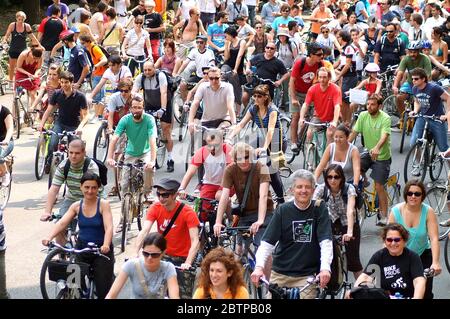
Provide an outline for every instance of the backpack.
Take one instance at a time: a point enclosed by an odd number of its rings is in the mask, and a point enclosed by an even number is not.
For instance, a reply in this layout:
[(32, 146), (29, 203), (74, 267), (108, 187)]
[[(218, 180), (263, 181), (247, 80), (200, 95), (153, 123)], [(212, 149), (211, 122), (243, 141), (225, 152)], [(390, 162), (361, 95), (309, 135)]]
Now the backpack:
[[(166, 77), (168, 88), (168, 93), (171, 95), (176, 91), (177, 87), (175, 79), (165, 70), (156, 70), (155, 76), (156, 75), (157, 86), (159, 87), (159, 75), (161, 71)], [(142, 75), (141, 80), (141, 87), (143, 91), (144, 89), (144, 82), (146, 78), (144, 75)]]
[[(83, 175), (87, 170), (92, 159), (95, 163), (96, 163), (99, 169), (99, 171), (101, 182), (103, 186), (107, 185), (107, 176), (108, 172), (107, 168), (103, 162), (94, 158), (86, 157), (83, 166)], [(71, 164), (69, 160), (67, 160), (64, 167), (64, 177), (66, 181), (70, 168)]]
[[(306, 57), (302, 57), (300, 61), (300, 68), (299, 73), (301, 73), (304, 68), (306, 61), (307, 58)], [(320, 67), (324, 67), (325, 66), (322, 60), (320, 63), (319, 69)]]
[[(358, 189), (359, 188), (355, 187), (356, 192), (355, 203), (355, 208), (357, 209), (361, 209), (361, 206), (362, 208), (364, 202), (362, 194)], [(347, 203), (348, 201), (348, 192), (349, 184), (345, 182), (345, 186), (342, 192), (342, 197), (344, 202)], [(329, 197), (329, 190), (327, 186), (325, 185), (322, 199), (326, 202), (328, 201)]]
[[(384, 50), (384, 48), (386, 40), (386, 35), (384, 35), (383, 37), (382, 35), (381, 43), (381, 47), (380, 52), (383, 52)], [(397, 46), (398, 54), (400, 54), (401, 45), (401, 41), (397, 36), (396, 40), (397, 42)]]
[[(110, 54), (103, 46), (96, 44), (92, 46), (92, 49), (93, 50), (94, 47), (96, 46), (100, 48), (100, 49), (107, 59), (110, 57)], [(90, 53), (92, 57), (93, 56), (93, 52), (91, 51)]]

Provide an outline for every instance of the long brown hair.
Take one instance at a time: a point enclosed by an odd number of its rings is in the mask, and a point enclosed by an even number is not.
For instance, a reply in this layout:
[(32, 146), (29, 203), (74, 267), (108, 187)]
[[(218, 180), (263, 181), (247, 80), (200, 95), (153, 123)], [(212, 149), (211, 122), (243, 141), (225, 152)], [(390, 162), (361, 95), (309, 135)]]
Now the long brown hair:
[(225, 267), (227, 272), (232, 272), (232, 275), (228, 278), (227, 282), (233, 298), (237, 295), (238, 288), (245, 285), (243, 278), (243, 271), (242, 266), (239, 261), (236, 260), (232, 252), (226, 252), (221, 246), (210, 251), (206, 256), (202, 263), (201, 268), (201, 272), (199, 280), (199, 287), (202, 287), (204, 292), (204, 298), (209, 298), (212, 285), (209, 273), (211, 263), (216, 262), (222, 263)]

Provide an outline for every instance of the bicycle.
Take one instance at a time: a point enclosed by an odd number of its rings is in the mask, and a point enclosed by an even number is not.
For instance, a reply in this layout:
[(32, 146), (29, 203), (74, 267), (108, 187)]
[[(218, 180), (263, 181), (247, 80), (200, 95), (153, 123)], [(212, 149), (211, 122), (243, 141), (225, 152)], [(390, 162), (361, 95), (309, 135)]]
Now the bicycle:
[(405, 109), (401, 115), (402, 120), (400, 121), (401, 137), (399, 153), (403, 153), (404, 143), (405, 137), (406, 135), (410, 136), (412, 132), (415, 122), (414, 118), (410, 118), (409, 116), (409, 112), (413, 110), (413, 102), (409, 99), (408, 98), (405, 102)]
[(110, 260), (110, 258), (100, 252), (100, 249), (93, 243), (88, 243), (88, 247), (80, 250), (73, 248), (67, 248), (52, 242), (49, 246), (49, 252), (43, 263), (40, 274), (40, 288), (43, 299), (95, 299), (96, 295), (93, 271), (92, 266), (86, 263), (77, 261), (77, 256), (84, 254), (90, 254), (97, 255)]
[(150, 60), (151, 59), (151, 55), (148, 56), (148, 57), (143, 60), (136, 60), (134, 57), (128, 56), (128, 60), (126, 64), (126, 65), (129, 69), (130, 65), (132, 59), (133, 60), (137, 63), (138, 67), (136, 68), (135, 69), (135, 73), (133, 76), (133, 82), (142, 72), (144, 63)]
[[(311, 276), (307, 279), (307, 283), (302, 287), (281, 287), (277, 285), (279, 284), (269, 283), (265, 278), (260, 278), (260, 283), (262, 283), (268, 290), (271, 293), (272, 299), (302, 299), (302, 293), (306, 293), (309, 289), (316, 289), (319, 283), (319, 279), (315, 276)], [(320, 295), (318, 296), (322, 298), (315, 298), (318, 299), (325, 299)]]
[(93, 154), (93, 158), (101, 161), (104, 163), (106, 159), (108, 154), (110, 138), (110, 134), (108, 131), (108, 122), (105, 118), (105, 120), (102, 120), (101, 124), (98, 129), (94, 140)]
[[(10, 175), (9, 179), (9, 183), (6, 185), (0, 182), (0, 209), (5, 209), (9, 201), (11, 191), (13, 176), (12, 178), (14, 160), (14, 156), (10, 153), (8, 156), (4, 158), (4, 159), (6, 163), (7, 169)], [(5, 145), (8, 143), (5, 143), (1, 145)]]
[(145, 163), (139, 160), (136, 164), (130, 163), (125, 163), (121, 161), (116, 163), (115, 167), (117, 168), (116, 173), (121, 173), (122, 169), (128, 169), (130, 170), (128, 178), (129, 182), (128, 189), (124, 191), (121, 209), (121, 252), (125, 251), (127, 236), (127, 231), (129, 231), (134, 218), (136, 219), (139, 232), (142, 228), (141, 222), (143, 211), (143, 201), (144, 193), (143, 189), (144, 181), (144, 169)]
[(156, 138), (156, 144), (157, 150), (155, 166), (157, 170), (163, 167), (165, 162), (166, 154), (166, 148), (167, 140), (163, 138), (163, 133), (161, 125), (161, 121), (159, 117), (157, 115), (158, 111), (154, 112), (150, 112), (146, 112), (148, 113), (154, 117), (156, 126), (157, 133)]
[(392, 88), (394, 81), (394, 75), (398, 67), (398, 65), (391, 65), (393, 66), (388, 66), (385, 71), (385, 72), (378, 74), (382, 81), (383, 85), (383, 86), (381, 90), (381, 94), (383, 97), (387, 97), (393, 94)]
[(442, 123), (438, 116), (433, 115), (431, 116), (419, 114), (417, 115), (411, 116), (415, 118), (421, 117), (425, 119), (425, 123), (423, 131), (422, 137), (418, 138), (415, 144), (409, 151), (406, 157), (404, 167), (404, 179), (405, 183), (412, 179), (417, 179), (423, 182), (425, 178), (427, 169), (429, 168), (429, 174), (432, 181), (436, 181), (439, 177), (442, 171), (443, 165), (442, 157), (439, 156), (435, 139), (434, 140), (433, 135), (429, 129), (429, 119), (441, 123)]
[(53, 152), (49, 172), (48, 184), (48, 188), (51, 188), (53, 178), (57, 168), (61, 162), (65, 160), (68, 156), (68, 145), (70, 141), (71, 137), (77, 136), (76, 131), (64, 131), (61, 133), (57, 133), (51, 130), (46, 130), (51, 134), (57, 134), (59, 140), (58, 141), (57, 150)]
[(327, 145), (327, 141), (326, 130), (330, 125), (330, 123), (316, 123), (305, 121), (304, 123), (308, 125), (308, 126), (312, 126), (319, 127), (319, 131), (315, 130), (313, 133), (313, 136), (311, 141), (307, 147), (305, 152), (303, 168), (313, 172), (320, 162), (321, 157), (322, 157)]
[(0, 45), (0, 94), (5, 96), (6, 92), (5, 88), (6, 88), (13, 82), (9, 81), (8, 75), (9, 73), (8, 66), (9, 62), (8, 51), (9, 47), (7, 44), (4, 44)]
[[(13, 103), (13, 108), (12, 117), (13, 115), (14, 128), (16, 139), (20, 138), (21, 120), (21, 110), (23, 113), (23, 118), (24, 124), (28, 125), (29, 127), (33, 127), (34, 123), (34, 119), (32, 115), (37, 113), (35, 111), (29, 112), (22, 101), (22, 97), (27, 91), (21, 86), (16, 86)], [(31, 77), (26, 79), (16, 80), (16, 83), (20, 83), (26, 81), (32, 81)]]
[[(362, 235), (363, 230), (363, 226), (366, 219), (376, 215), (379, 216), (380, 213), (379, 208), (379, 201), (378, 194), (374, 184), (372, 190), (370, 190), (366, 187), (364, 187), (362, 195), (363, 197), (363, 205), (358, 209), (357, 207), (357, 216)], [(385, 187), (388, 199), (388, 207), (392, 207), (394, 205), (399, 202), (401, 187), (399, 183), (399, 171), (390, 176), (384, 186)], [(364, 178), (361, 182), (365, 183)]]
[(46, 124), (45, 129), (40, 135), (38, 139), (35, 156), (35, 176), (37, 180), (41, 180), (45, 172), (45, 166), (49, 164), (49, 146), (51, 138), (52, 133), (49, 131), (52, 124)]

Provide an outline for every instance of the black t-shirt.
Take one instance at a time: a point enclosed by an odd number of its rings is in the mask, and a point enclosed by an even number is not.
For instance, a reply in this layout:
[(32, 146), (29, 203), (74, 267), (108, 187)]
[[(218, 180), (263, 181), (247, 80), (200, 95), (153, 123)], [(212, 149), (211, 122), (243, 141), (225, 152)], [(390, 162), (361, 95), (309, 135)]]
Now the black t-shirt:
[(132, 14), (135, 18), (140, 15), (143, 16), (147, 13), (146, 12), (145, 7), (144, 10), (139, 10), (138, 8), (134, 10), (133, 9)]
[(383, 73), (388, 66), (396, 65), (400, 63), (400, 57), (405, 55), (405, 45), (400, 38), (395, 38), (393, 42), (391, 42), (383, 36), (381, 41), (377, 41), (376, 46), (375, 44), (374, 52), (380, 54), (380, 68)]
[(73, 127), (77, 127), (80, 123), (80, 109), (87, 109), (87, 103), (85, 95), (81, 92), (77, 91), (73, 91), (72, 95), (68, 97), (64, 94), (63, 90), (57, 90), (52, 97), (49, 104), (55, 105), (59, 111), (57, 122), (66, 126)]
[(273, 254), (273, 270), (283, 275), (296, 277), (303, 276), (308, 276), (320, 273), (320, 242), (327, 239), (331, 240), (332, 236), (331, 223), (326, 205), (322, 201), (319, 207), (315, 207), (315, 201), (313, 201), (307, 210), (301, 210), (296, 207), (293, 201), (278, 206), (261, 240), (273, 245), (277, 244)]
[(414, 295), (414, 288), (413, 281), (415, 278), (423, 276), (423, 267), (420, 257), (414, 252), (405, 247), (401, 256), (391, 256), (386, 247), (376, 252), (371, 258), (364, 271), (367, 275), (371, 275), (374, 271), (373, 268), (380, 267), (381, 283), (381, 288), (388, 291), (392, 295), (398, 292), (404, 297), (412, 298)]
[[(265, 79), (269, 79), (276, 82), (278, 74), (281, 76), (287, 73), (287, 69), (282, 61), (275, 57), (269, 60), (265, 59), (264, 54), (265, 53), (261, 53), (254, 56), (251, 60), (251, 66), (256, 66), (256, 73), (260, 78)], [(258, 83), (261, 84), (265, 84), (269, 85), (271, 98), (273, 99), (274, 95), (274, 86), (269, 82), (267, 83)]]
[[(160, 14), (158, 13), (154, 12), (150, 14), (146, 14), (144, 17), (144, 27), (147, 28), (157, 28), (162, 26), (163, 24), (163, 20)], [(149, 32), (151, 41), (153, 39), (159, 39), (161, 35), (161, 32)]]
[(64, 26), (62, 20), (55, 18), (51, 18), (45, 23), (44, 30), (41, 42), (42, 46), (44, 47), (46, 51), (51, 51), (55, 45), (59, 42), (59, 37), (60, 33), (64, 30)]
[(7, 131), (6, 125), (5, 122), (6, 117), (11, 114), (11, 112), (6, 106), (0, 105), (1, 110), (0, 111), (0, 141), (3, 141), (6, 135)]

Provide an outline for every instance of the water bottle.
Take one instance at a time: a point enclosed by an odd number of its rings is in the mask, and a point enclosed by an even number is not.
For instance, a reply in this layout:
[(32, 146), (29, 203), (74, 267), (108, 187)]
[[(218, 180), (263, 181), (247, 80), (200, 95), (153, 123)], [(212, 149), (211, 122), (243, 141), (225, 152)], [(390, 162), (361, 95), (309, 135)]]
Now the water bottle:
[(200, 210), (200, 205), (201, 201), (200, 196), (200, 191), (199, 189), (195, 189), (193, 193), (195, 198), (194, 203), (194, 210), (195, 212), (199, 212)]
[(391, 299), (404, 299), (401, 293), (399, 292), (397, 292), (393, 295), (395, 296), (391, 296)]

